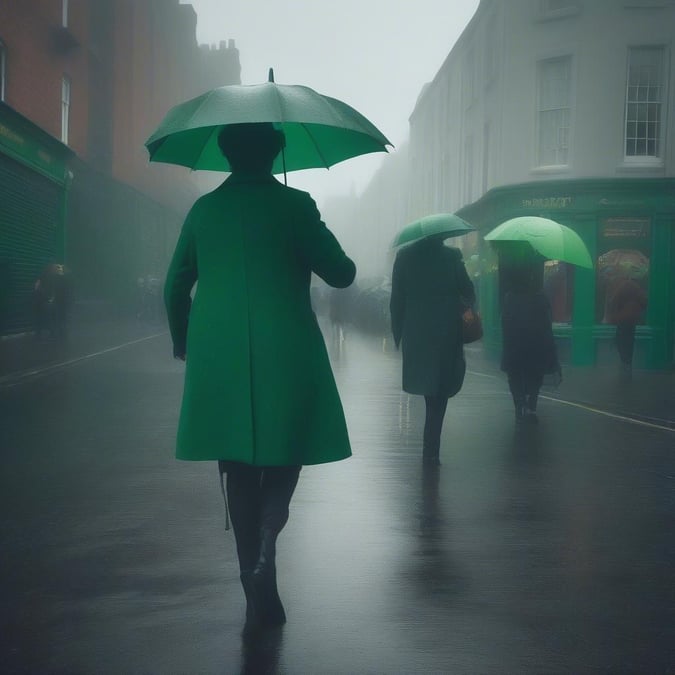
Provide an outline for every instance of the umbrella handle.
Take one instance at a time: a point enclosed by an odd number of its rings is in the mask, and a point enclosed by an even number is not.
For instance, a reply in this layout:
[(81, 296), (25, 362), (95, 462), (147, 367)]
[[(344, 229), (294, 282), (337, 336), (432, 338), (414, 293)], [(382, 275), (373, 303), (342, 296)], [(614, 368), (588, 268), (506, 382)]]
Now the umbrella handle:
[(283, 145), (281, 149), (282, 157), (282, 161), (284, 176), (284, 185), (288, 186), (287, 185), (287, 175), (285, 157), (285, 148)]

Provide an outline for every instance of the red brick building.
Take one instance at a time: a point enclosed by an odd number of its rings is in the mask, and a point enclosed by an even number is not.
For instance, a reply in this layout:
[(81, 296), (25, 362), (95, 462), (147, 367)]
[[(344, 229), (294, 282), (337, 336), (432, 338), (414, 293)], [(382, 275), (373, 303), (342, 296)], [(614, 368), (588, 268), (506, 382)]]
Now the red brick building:
[(52, 259), (64, 260), (73, 271), (81, 303), (130, 303), (138, 275), (161, 275), (183, 215), (199, 192), (188, 170), (149, 162), (143, 143), (171, 106), (216, 86), (240, 82), (239, 56), (232, 40), (216, 49), (200, 48), (196, 40), (196, 15), (191, 5), (180, 5), (178, 0), (25, 0), (0, 3), (0, 276), (5, 280), (0, 300), (0, 333), (24, 330), (29, 326), (30, 287), (41, 266)]

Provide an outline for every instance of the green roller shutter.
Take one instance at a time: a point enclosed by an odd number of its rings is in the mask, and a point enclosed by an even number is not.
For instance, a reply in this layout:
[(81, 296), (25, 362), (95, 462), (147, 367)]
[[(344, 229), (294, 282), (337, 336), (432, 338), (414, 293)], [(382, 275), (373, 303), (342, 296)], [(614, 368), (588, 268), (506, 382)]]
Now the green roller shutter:
[(61, 202), (63, 187), (24, 165), (0, 153), (0, 262), (2, 282), (0, 302), (0, 333), (7, 334), (30, 330), (32, 323), (32, 290), (34, 282), (45, 264), (57, 257), (57, 234), (61, 217)]

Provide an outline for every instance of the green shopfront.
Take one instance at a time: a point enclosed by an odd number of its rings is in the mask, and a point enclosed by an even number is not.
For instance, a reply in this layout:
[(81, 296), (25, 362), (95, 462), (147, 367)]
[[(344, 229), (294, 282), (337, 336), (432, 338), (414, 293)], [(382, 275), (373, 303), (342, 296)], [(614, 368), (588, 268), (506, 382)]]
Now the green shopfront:
[(44, 266), (50, 262), (65, 262), (65, 228), (67, 192), (71, 175), (66, 164), (72, 153), (68, 148), (5, 104), (0, 103), (0, 335), (30, 331), (32, 320), (32, 291), (34, 283)]
[[(675, 331), (675, 178), (641, 179), (626, 178), (549, 181), (500, 187), (489, 191), (479, 200), (457, 212), (484, 235), (503, 221), (517, 216), (534, 215), (551, 218), (574, 229), (586, 243), (596, 267), (592, 270), (577, 268), (555, 261), (545, 262), (544, 286), (552, 307), (554, 329), (563, 361), (575, 365), (617, 364), (613, 341), (615, 327), (605, 322), (605, 313), (609, 274), (612, 265), (631, 269), (631, 274), (646, 290), (649, 302), (641, 322), (637, 327), (634, 363), (637, 368), (668, 368), (673, 366)], [(485, 326), (484, 344), (488, 353), (496, 357), (500, 350), (499, 293), (496, 256), (489, 243), (479, 237), (466, 241), (464, 252), (467, 265), (476, 280)]]

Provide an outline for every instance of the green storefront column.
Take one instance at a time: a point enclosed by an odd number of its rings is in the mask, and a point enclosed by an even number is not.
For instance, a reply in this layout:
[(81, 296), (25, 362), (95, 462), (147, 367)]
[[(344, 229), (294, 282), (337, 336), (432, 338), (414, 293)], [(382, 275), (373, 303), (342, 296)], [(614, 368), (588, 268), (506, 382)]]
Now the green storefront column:
[(646, 367), (651, 368), (662, 367), (673, 360), (673, 328), (675, 321), (670, 275), (674, 273), (675, 261), (671, 259), (673, 244), (675, 221), (675, 215), (669, 216), (658, 216), (654, 218), (652, 230), (652, 249), (653, 253), (651, 261), (647, 321), (651, 334), (646, 353)]
[[(594, 333), (595, 315), (596, 279), (595, 270), (576, 267), (574, 273), (574, 295), (572, 315), (572, 328), (571, 357), (572, 365), (579, 366), (593, 365), (596, 360), (596, 347)], [(595, 218), (587, 217), (578, 217), (573, 225), (567, 222), (579, 235), (587, 246), (592, 260), (597, 260), (597, 234)]]

